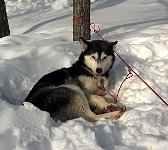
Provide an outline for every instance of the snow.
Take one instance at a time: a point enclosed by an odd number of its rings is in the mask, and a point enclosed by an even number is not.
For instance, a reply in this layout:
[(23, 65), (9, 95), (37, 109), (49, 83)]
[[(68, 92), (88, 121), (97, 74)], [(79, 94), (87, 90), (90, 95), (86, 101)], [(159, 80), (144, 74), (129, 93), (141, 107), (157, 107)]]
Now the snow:
[[(101, 120), (95, 123), (91, 123), (81, 118), (70, 120), (64, 123), (53, 121), (48, 113), (40, 110), (28, 102), (23, 103), (25, 98), (38, 79), (47, 73), (65, 66), (67, 67), (77, 60), (80, 50), (79, 42), (72, 42), (72, 0), (6, 0), (11, 36), (0, 38), (0, 137), (0, 150), (73, 150), (77, 149), (84, 150), (104, 150), (168, 150), (168, 108), (152, 91), (135, 75), (124, 83), (119, 95), (119, 102), (127, 106), (127, 110), (120, 119), (116, 121), (108, 120)], [(168, 20), (167, 16), (168, 8), (168, 0), (137, 0), (93, 0), (91, 7), (91, 18), (101, 29), (100, 34), (106, 39), (110, 41), (119, 40), (116, 50), (143, 79), (148, 83), (168, 102), (168, 41)], [(111, 84), (110, 92), (116, 94), (120, 84), (127, 74), (127, 68), (117, 56), (114, 66), (110, 72)], [(100, 39), (95, 33), (92, 33), (92, 39)]]

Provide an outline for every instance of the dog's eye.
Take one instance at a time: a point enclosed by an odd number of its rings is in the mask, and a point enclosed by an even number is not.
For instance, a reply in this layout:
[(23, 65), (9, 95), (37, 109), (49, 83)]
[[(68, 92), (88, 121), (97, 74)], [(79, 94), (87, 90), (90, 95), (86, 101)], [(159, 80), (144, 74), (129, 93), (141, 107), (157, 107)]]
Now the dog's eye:
[(95, 56), (92, 56), (93, 59), (96, 59)]
[(106, 56), (102, 58), (104, 59), (102, 60), (104, 60), (108, 57)]

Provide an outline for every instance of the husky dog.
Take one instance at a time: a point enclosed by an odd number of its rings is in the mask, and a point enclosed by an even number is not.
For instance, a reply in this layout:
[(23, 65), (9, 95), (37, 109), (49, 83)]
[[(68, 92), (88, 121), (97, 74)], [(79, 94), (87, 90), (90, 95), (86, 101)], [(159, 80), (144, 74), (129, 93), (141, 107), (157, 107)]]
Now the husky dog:
[(26, 101), (30, 102), (40, 109), (49, 112), (52, 118), (56, 121), (58, 120), (63, 121), (80, 117), (92, 122), (97, 121), (101, 118), (110, 119), (118, 119), (122, 115), (125, 110), (125, 107), (120, 107), (116, 104), (111, 101), (111, 98), (108, 97), (106, 91), (101, 91), (98, 86), (102, 86), (108, 89), (109, 85), (109, 71), (113, 65), (115, 58), (113, 49), (118, 41), (112, 42), (107, 42), (99, 40), (87, 41), (82, 38), (79, 39), (82, 51), (79, 57), (79, 60), (74, 63), (71, 67), (67, 68), (63, 68), (45, 75), (37, 82), (30, 92), (26, 99)]

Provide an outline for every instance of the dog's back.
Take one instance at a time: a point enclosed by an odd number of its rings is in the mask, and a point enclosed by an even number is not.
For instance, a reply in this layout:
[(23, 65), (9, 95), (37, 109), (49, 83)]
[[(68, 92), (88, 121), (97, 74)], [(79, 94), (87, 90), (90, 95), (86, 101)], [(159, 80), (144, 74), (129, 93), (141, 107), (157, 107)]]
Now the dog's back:
[(31, 102), (35, 94), (37, 94), (47, 88), (49, 87), (53, 88), (51, 87), (56, 87), (62, 84), (65, 84), (65, 79), (66, 81), (69, 77), (69, 74), (67, 74), (67, 68), (62, 68), (62, 69), (52, 72), (43, 76), (34, 86), (28, 95), (25, 101), (29, 101)]

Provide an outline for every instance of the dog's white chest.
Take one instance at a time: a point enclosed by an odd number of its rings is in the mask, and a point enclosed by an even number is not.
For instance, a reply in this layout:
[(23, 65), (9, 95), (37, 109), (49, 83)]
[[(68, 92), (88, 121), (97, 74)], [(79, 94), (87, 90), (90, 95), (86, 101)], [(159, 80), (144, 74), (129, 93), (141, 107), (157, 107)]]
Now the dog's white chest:
[(83, 90), (87, 93), (99, 95), (103, 95), (107, 93), (105, 92), (104, 92), (99, 89), (99, 86), (102, 86), (106, 88), (107, 90), (109, 86), (109, 79), (108, 79), (105, 77), (101, 78), (103, 77), (98, 78), (94, 78), (86, 76), (79, 76), (78, 78), (80, 85), (80, 86), (82, 89)]

